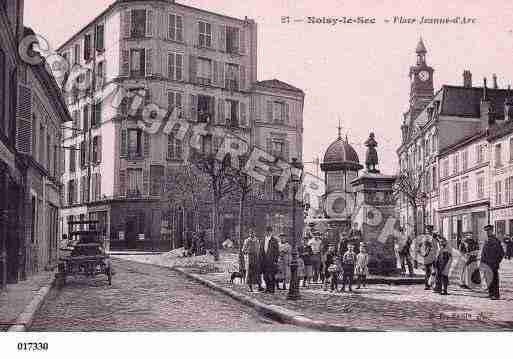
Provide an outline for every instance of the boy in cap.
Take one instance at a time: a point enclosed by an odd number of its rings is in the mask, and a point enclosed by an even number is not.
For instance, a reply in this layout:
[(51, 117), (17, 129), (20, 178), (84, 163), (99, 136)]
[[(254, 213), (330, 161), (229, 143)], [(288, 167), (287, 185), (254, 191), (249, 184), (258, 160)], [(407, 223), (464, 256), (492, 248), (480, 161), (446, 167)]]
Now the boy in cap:
[(439, 240), (440, 246), (440, 250), (438, 254), (437, 258), (435, 262), (436, 274), (436, 285), (434, 291), (439, 293), (442, 295), (446, 295), (448, 294), (447, 290), (449, 281), (449, 271), (451, 266), (452, 260), (452, 255), (450, 250), (447, 245), (448, 244), (446, 239), (441, 236)]

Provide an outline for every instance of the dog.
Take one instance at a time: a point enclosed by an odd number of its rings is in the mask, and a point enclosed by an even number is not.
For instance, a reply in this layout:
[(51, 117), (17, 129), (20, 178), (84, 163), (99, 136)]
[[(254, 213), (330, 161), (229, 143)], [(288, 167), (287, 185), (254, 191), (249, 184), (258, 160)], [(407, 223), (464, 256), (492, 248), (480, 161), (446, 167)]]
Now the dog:
[(231, 275), (230, 279), (230, 283), (233, 284), (236, 278), (238, 278), (240, 279), (240, 283), (242, 284), (244, 283), (245, 275), (245, 271), (236, 272), (238, 271), (234, 272), (232, 272)]

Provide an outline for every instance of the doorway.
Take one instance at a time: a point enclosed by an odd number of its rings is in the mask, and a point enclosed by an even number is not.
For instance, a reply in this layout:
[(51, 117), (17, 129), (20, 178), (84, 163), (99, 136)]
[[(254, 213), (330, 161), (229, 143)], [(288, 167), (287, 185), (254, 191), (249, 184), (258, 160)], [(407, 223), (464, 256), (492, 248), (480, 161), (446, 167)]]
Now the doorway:
[(137, 217), (135, 216), (129, 216), (128, 218), (127, 216), (126, 229), (126, 234), (127, 248), (130, 249), (136, 249), (137, 243)]

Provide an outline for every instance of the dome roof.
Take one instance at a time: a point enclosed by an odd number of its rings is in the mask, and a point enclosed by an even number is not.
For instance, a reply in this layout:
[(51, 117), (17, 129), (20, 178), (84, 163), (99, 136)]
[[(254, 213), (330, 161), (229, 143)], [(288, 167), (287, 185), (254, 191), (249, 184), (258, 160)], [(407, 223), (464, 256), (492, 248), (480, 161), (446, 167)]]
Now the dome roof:
[(340, 137), (330, 145), (326, 151), (324, 156), (323, 163), (324, 166), (329, 165), (338, 165), (349, 168), (354, 169), (359, 169), (363, 167), (360, 165), (358, 155), (354, 148), (345, 140)]

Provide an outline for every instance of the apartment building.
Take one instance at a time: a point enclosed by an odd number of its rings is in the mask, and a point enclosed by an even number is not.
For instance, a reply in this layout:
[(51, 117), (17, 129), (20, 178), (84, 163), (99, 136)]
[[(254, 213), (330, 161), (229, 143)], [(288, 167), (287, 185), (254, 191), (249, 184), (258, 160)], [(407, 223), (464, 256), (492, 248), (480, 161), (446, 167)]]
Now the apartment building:
[[(143, 105), (155, 104), (164, 109), (176, 109), (179, 117), (193, 123), (202, 122), (228, 129), (237, 136), (253, 143), (256, 114), (260, 111), (256, 103), (262, 103), (260, 96), (268, 96), (283, 104), (279, 118), (272, 119), (272, 126), (293, 139), (292, 154), (301, 149), (295, 144), (302, 138), (290, 135), (290, 128), (302, 132), (302, 99), (304, 95), (289, 85), (272, 81), (257, 86), (257, 24), (251, 19), (239, 19), (168, 1), (128, 1), (118, 0), (62, 45), (58, 51), (68, 62), (72, 74), (72, 67), (86, 69), (92, 74), (92, 86), (83, 90), (79, 84), (88, 73), (68, 83), (70, 91), (65, 91), (69, 108), (73, 118), (65, 133), (66, 163), (63, 178), (65, 207), (61, 213), (62, 232), (67, 233), (66, 222), (73, 218), (95, 218), (101, 221), (104, 235), (111, 239), (111, 247), (153, 247), (166, 248), (170, 246), (170, 236), (179, 238), (173, 242), (178, 245), (186, 228), (195, 229), (200, 223), (188, 220), (193, 214), (163, 202), (165, 195), (164, 179), (188, 157), (189, 148), (176, 138), (175, 133), (166, 134), (162, 132), (151, 134), (141, 130), (136, 122), (142, 118), (141, 109), (134, 111), (135, 96), (123, 101), (116, 107), (105, 95), (105, 89), (113, 85), (122, 86), (128, 94), (144, 93)], [(288, 107), (289, 100), (294, 111), (301, 111), (299, 128)], [(227, 225), (229, 232), (234, 232), (233, 225)]]

